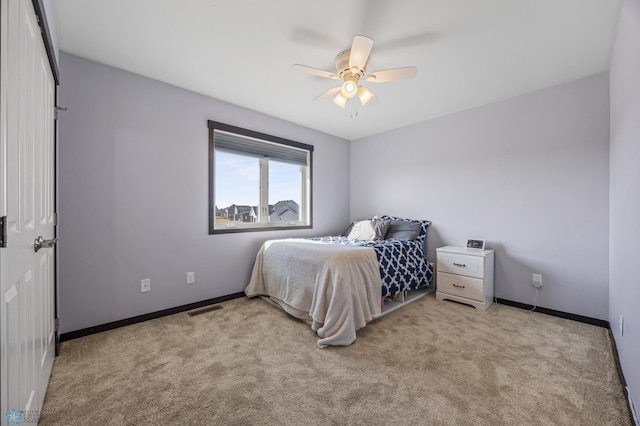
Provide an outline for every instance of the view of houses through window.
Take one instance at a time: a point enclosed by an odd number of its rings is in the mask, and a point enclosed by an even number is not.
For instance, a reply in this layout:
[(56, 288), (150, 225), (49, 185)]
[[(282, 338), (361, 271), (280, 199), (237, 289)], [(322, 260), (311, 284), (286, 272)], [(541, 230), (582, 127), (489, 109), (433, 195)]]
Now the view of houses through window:
[(311, 227), (311, 196), (312, 158), (313, 146), (302, 143), (217, 122), (208, 121), (209, 133), (209, 204), (210, 234)]
[[(260, 223), (259, 201), (260, 195), (260, 159), (241, 155), (218, 151), (216, 155), (215, 191), (216, 197), (215, 225), (222, 228), (239, 224)], [(268, 210), (266, 214), (268, 223), (295, 223), (300, 221), (300, 205), (299, 201), (302, 194), (302, 181), (304, 170), (298, 165), (294, 165), (271, 160), (268, 164)]]
[[(255, 223), (259, 221), (258, 212), (258, 206), (231, 204), (233, 205), (223, 208), (216, 208), (216, 223), (220, 224), (236, 222), (245, 223)], [(299, 219), (299, 204), (292, 200), (285, 200), (269, 205), (269, 222), (297, 222)]]

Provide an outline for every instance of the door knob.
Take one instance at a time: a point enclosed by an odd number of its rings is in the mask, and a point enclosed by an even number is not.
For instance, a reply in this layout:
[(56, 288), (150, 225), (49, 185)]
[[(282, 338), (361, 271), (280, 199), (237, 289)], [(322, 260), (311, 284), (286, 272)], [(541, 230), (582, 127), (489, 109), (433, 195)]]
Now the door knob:
[(40, 236), (34, 240), (34, 251), (37, 252), (42, 248), (52, 248), (56, 243), (58, 239), (56, 238), (46, 240), (41, 236)]

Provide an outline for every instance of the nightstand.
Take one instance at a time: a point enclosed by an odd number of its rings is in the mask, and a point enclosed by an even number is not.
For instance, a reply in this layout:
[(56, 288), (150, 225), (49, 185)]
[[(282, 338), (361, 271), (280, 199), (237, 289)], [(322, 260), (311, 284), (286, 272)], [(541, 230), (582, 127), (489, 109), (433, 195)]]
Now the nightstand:
[(471, 305), (484, 311), (493, 303), (494, 283), (494, 250), (468, 249), (464, 247), (446, 246), (437, 249), (437, 283), (436, 300), (442, 300), (446, 299)]

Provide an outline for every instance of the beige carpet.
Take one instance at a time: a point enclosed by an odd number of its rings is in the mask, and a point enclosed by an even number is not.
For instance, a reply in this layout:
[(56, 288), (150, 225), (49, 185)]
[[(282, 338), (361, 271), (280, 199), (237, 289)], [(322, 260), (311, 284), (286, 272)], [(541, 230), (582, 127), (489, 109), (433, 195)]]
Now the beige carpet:
[(183, 313), (65, 342), (55, 363), (40, 424), (55, 425), (485, 425), (632, 425), (615, 365), (607, 329), (495, 304), (485, 314), (467, 306), (445, 301), (437, 302), (432, 294), (368, 325), (358, 332), (357, 341), (349, 347), (317, 348), (315, 335), (309, 328), (261, 299), (238, 299), (223, 303), (221, 309), (191, 317)]

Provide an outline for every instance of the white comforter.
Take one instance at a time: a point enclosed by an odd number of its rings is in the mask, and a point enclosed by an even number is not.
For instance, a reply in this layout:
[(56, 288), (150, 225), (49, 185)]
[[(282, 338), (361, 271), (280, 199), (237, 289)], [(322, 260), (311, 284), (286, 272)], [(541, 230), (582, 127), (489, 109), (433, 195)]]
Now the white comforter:
[(250, 297), (261, 295), (268, 296), (290, 314), (311, 324), (312, 329), (319, 335), (318, 346), (323, 347), (330, 345), (349, 345), (356, 340), (356, 330), (363, 327), (370, 321), (381, 314), (381, 289), (382, 283), (375, 251), (369, 247), (359, 247), (331, 244), (303, 239), (268, 240), (263, 245), (257, 255), (250, 282), (244, 293)]

